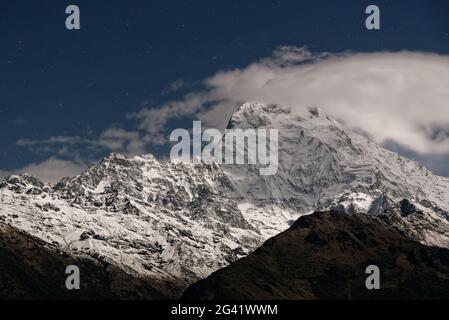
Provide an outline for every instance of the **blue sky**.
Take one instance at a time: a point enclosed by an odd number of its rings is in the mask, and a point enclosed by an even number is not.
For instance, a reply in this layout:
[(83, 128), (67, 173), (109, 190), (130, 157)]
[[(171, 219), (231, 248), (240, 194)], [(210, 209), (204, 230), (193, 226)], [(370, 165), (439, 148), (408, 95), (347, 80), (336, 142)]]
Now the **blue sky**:
[[(423, 1), (410, 0), (382, 1), (197, 1), (85, 0), (72, 1), (40, 0), (1, 0), (0, 8), (0, 171), (9, 172), (52, 159), (68, 161), (84, 165), (98, 159), (106, 153), (121, 149), (111, 145), (117, 137), (130, 142), (143, 128), (132, 114), (158, 107), (179, 99), (201, 87), (201, 82), (219, 71), (245, 67), (269, 55), (279, 46), (306, 47), (312, 52), (396, 52), (404, 50), (449, 54), (449, 1)], [(419, 160), (438, 173), (449, 175), (446, 155), (418, 155), (412, 150), (400, 150), (408, 156)], [(364, 26), (366, 5), (376, 3), (381, 9), (381, 31), (368, 31)], [(68, 31), (65, 27), (65, 7), (70, 4), (79, 5), (81, 12), (81, 31)], [(156, 154), (163, 152), (163, 147), (147, 138), (147, 142), (125, 147), (125, 152), (149, 151)], [(193, 114), (186, 114), (181, 118), (162, 123), (168, 130), (173, 127), (186, 125)], [(401, 149), (391, 142), (390, 148)]]

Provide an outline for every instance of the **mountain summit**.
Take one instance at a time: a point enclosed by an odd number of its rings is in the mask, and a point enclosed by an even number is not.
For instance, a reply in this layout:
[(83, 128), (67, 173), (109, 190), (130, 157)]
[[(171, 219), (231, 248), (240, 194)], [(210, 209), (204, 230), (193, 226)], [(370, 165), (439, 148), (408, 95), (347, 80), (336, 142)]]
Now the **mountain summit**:
[[(304, 112), (299, 112), (278, 106), (258, 103), (246, 103), (233, 115), (228, 127), (244, 129), (251, 128), (270, 128), (279, 130), (279, 166), (277, 174), (273, 176), (261, 176), (254, 170), (246, 166), (229, 166), (224, 169), (231, 178), (238, 193), (237, 198), (246, 219), (251, 223), (258, 226), (264, 234), (272, 236), (282, 227), (286, 230), (288, 221), (295, 220), (300, 215), (318, 210), (337, 208), (341, 211), (377, 214), (383, 213), (405, 199), (416, 207), (416, 214), (401, 216), (400, 223), (424, 243), (439, 246), (449, 246), (449, 238), (446, 236), (449, 216), (449, 179), (435, 175), (422, 166), (385, 149), (366, 138), (346, 128), (341, 124), (323, 113), (320, 109), (313, 107)], [(270, 224), (264, 224), (268, 220)]]

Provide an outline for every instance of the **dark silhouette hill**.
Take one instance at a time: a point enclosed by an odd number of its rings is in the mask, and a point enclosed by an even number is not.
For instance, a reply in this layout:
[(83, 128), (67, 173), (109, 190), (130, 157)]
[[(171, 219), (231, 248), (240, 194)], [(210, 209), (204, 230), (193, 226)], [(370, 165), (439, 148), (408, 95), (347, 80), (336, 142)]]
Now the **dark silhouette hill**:
[[(250, 299), (254, 300), (269, 299), (443, 299), (449, 298), (449, 250), (425, 246), (410, 240), (398, 230), (389, 227), (388, 221), (366, 215), (351, 215), (334, 212), (324, 212), (302, 217), (294, 223), (290, 229), (270, 239), (252, 254), (192, 285), (184, 292), (183, 299), (219, 300), (224, 299)], [(368, 276), (365, 272), (368, 265), (376, 265), (380, 268), (381, 278), (381, 290), (367, 290), (365, 283)]]

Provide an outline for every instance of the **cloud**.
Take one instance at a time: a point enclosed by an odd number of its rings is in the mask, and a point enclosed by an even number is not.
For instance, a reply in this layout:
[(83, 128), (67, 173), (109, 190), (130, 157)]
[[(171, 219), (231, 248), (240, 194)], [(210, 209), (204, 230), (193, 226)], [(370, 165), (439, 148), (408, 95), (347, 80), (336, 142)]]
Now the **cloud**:
[(27, 173), (32, 175), (40, 179), (45, 182), (54, 183), (58, 182), (62, 177), (72, 177), (77, 175), (87, 168), (87, 164), (80, 161), (74, 161), (64, 160), (52, 157), (42, 162), (30, 164), (23, 168), (17, 170), (9, 171), (0, 171), (0, 178), (5, 178), (12, 174), (20, 174)]
[(83, 143), (89, 140), (85, 139), (84, 139), (78, 136), (54, 136), (49, 138), (40, 140), (26, 139), (21, 139), (16, 142), (16, 145), (24, 147), (32, 147), (48, 145), (56, 145), (60, 144), (69, 145), (74, 145)]
[(161, 145), (167, 142), (167, 136), (168, 138), (166, 127), (169, 122), (175, 119), (179, 119), (185, 117), (192, 117), (201, 112), (206, 110), (209, 103), (210, 95), (195, 92), (194, 93), (186, 95), (183, 100), (170, 102), (161, 106), (152, 107), (148, 107), (135, 114), (130, 116), (139, 123), (137, 128), (146, 132), (145, 139), (148, 143), (156, 145)]
[(129, 115), (128, 120), (134, 121), (134, 129), (126, 130), (112, 126), (96, 137), (58, 136), (43, 140), (20, 140), (16, 144), (62, 158), (83, 159), (87, 162), (103, 156), (105, 152), (116, 152), (131, 155), (148, 152), (152, 146), (164, 146), (168, 141), (170, 127), (177, 124), (177, 120), (203, 119), (203, 126), (224, 129), (232, 114), (241, 103), (248, 101), (258, 101), (288, 106), (300, 112), (310, 106), (317, 106), (350, 128), (366, 135), (378, 143), (429, 166), (436, 171), (449, 173), (449, 167), (443, 168), (445, 159), (449, 159), (449, 56), (418, 52), (342, 53), (313, 53), (305, 48), (283, 46), (274, 51), (272, 55), (242, 68), (220, 71), (194, 86), (187, 86), (180, 80), (173, 83), (168, 90), (187, 92), (183, 97), (160, 105), (148, 105), (139, 112)]
[(96, 140), (90, 140), (89, 143), (92, 146), (100, 146), (105, 148), (110, 151), (115, 152), (119, 152), (125, 155), (133, 155), (145, 153), (147, 149), (147, 144), (144, 138), (136, 131), (127, 131), (123, 129), (119, 128), (109, 128), (102, 133)]
[(163, 94), (167, 94), (169, 93), (176, 92), (184, 88), (187, 84), (184, 79), (178, 79), (173, 82), (164, 90)]
[(176, 118), (192, 116), (204, 120), (209, 126), (223, 128), (231, 115), (240, 103), (246, 101), (259, 101), (269, 103), (277, 103), (301, 110), (311, 105), (318, 106), (332, 116), (343, 122), (350, 128), (365, 132), (379, 144), (392, 140), (419, 154), (449, 154), (449, 56), (418, 52), (346, 53), (336, 54), (324, 53), (314, 54), (304, 48), (290, 47), (281, 47), (270, 56), (240, 69), (221, 71), (203, 81), (204, 90), (191, 92), (182, 99), (170, 102), (156, 108), (146, 108), (134, 116), (140, 128), (157, 137), (163, 135), (167, 123)]
[(110, 152), (116, 152), (125, 155), (133, 155), (142, 154), (147, 151), (148, 142), (146, 138), (141, 136), (140, 132), (134, 131), (129, 131), (119, 128), (111, 127), (103, 131), (98, 137), (85, 138), (78, 136), (55, 136), (44, 139), (20, 139), (15, 144), (21, 147), (26, 147), (38, 153), (43, 154), (48, 153), (62, 157), (83, 158), (82, 152), (89, 153), (94, 158), (101, 156), (105, 153)]
[(90, 164), (99, 160), (107, 154), (113, 152), (122, 154), (126, 156), (131, 156), (144, 154), (148, 152), (148, 140), (137, 131), (128, 131), (120, 128), (110, 127), (95, 137), (85, 138), (78, 136), (56, 136), (45, 139), (38, 140), (28, 139), (21, 139), (15, 143), (20, 147), (24, 147), (29, 149), (40, 155), (50, 157), (46, 160), (39, 163), (33, 163), (19, 169), (8, 171), (0, 170), (0, 178), (4, 178), (12, 174), (28, 173), (37, 177), (46, 182), (55, 183), (64, 177), (71, 177), (80, 174)]

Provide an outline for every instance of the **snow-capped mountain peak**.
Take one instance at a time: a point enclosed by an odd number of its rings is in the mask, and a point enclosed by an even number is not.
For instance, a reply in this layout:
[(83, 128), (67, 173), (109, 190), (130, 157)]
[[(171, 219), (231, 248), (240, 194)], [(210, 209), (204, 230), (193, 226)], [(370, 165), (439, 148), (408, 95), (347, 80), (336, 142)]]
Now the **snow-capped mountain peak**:
[[(229, 128), (242, 128), (255, 127), (279, 130), (279, 170), (275, 176), (263, 177), (244, 166), (228, 166), (224, 169), (233, 179), (235, 186), (244, 202), (244, 213), (248, 221), (258, 225), (264, 224), (261, 220), (284, 221), (297, 218), (296, 214), (328, 209), (341, 199), (348, 206), (352, 203), (361, 212), (374, 212), (374, 207), (379, 205), (387, 196), (393, 204), (406, 198), (417, 204), (424, 202), (431, 203), (432, 208), (439, 208), (430, 212), (431, 218), (442, 219), (444, 223), (439, 231), (446, 230), (449, 207), (449, 179), (434, 175), (424, 167), (383, 148), (365, 137), (351, 131), (316, 107), (304, 109), (288, 109), (278, 106), (256, 103), (243, 105), (230, 121)], [(448, 241), (435, 241), (435, 237), (428, 235), (429, 244), (449, 245)], [(344, 195), (349, 193), (363, 195), (352, 200)], [(269, 217), (263, 216), (269, 211)], [(425, 242), (425, 234), (421, 240)], [(363, 201), (355, 200), (362, 197)]]
[(287, 229), (299, 216), (326, 209), (343, 211), (349, 214), (362, 213), (378, 216), (388, 216), (392, 223), (423, 243), (449, 247), (449, 225), (448, 218), (449, 180), (435, 175), (416, 163), (384, 149), (366, 138), (349, 130), (316, 107), (300, 112), (278, 106), (259, 103), (245, 103), (230, 119), (228, 129), (279, 129), (279, 170), (274, 176), (261, 176), (255, 166), (241, 165), (224, 165), (183, 162), (159, 162), (152, 154), (129, 158), (114, 153), (75, 177), (63, 179), (54, 186), (49, 186), (28, 175), (13, 176), (0, 183), (0, 223), (11, 225), (75, 255), (81, 254), (95, 256), (118, 266), (127, 272), (151, 278), (160, 284), (161, 290), (175, 296), (189, 284), (251, 252), (265, 240)]

